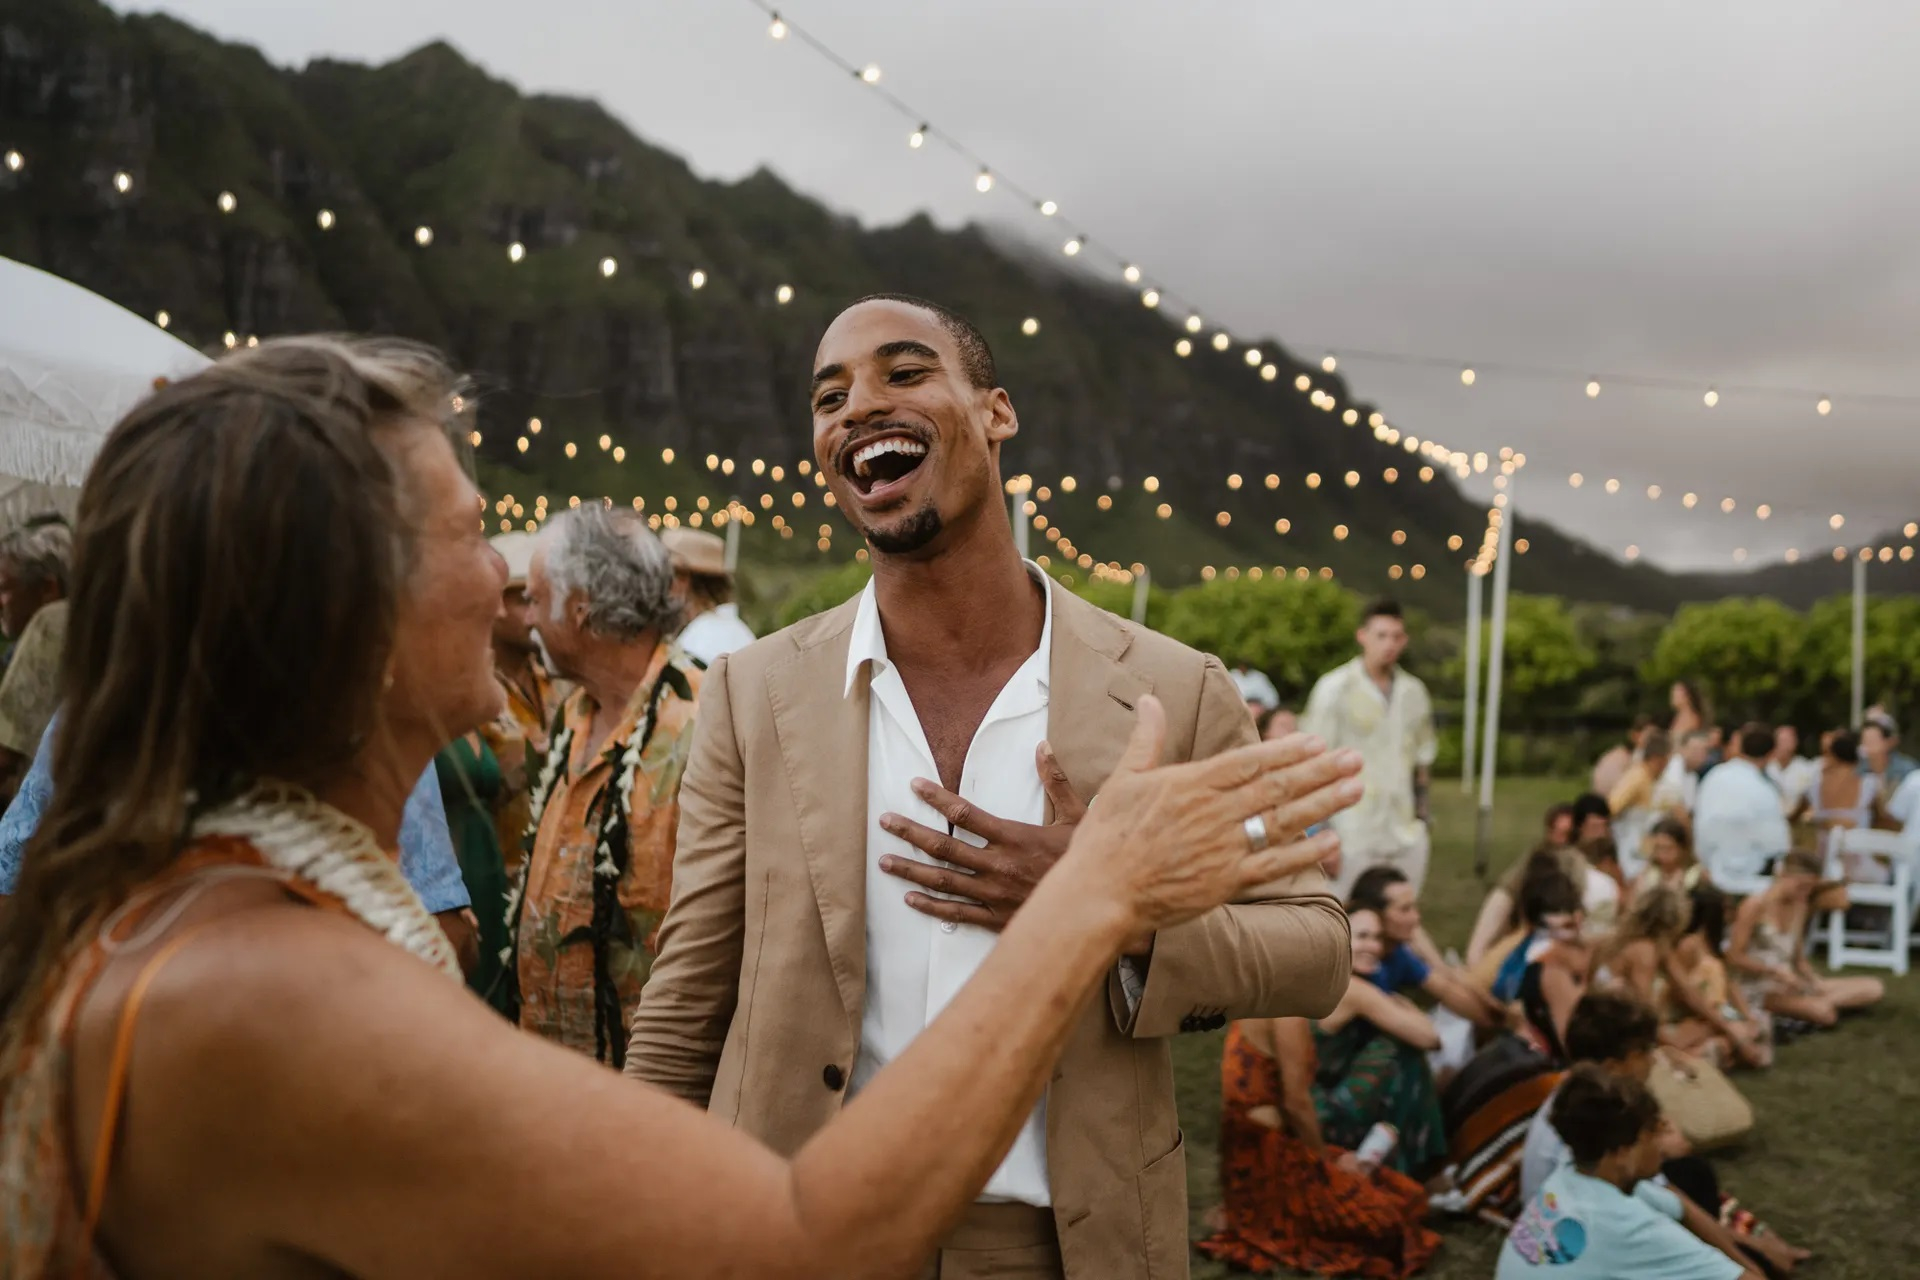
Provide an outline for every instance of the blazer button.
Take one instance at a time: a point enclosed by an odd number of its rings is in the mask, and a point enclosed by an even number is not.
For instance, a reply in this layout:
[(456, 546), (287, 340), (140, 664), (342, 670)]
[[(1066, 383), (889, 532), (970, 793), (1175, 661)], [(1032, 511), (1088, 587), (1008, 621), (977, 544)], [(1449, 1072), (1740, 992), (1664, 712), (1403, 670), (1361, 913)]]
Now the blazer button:
[(832, 1091), (839, 1091), (845, 1085), (845, 1077), (841, 1068), (836, 1064), (828, 1064), (823, 1071), (822, 1076), (825, 1086)]

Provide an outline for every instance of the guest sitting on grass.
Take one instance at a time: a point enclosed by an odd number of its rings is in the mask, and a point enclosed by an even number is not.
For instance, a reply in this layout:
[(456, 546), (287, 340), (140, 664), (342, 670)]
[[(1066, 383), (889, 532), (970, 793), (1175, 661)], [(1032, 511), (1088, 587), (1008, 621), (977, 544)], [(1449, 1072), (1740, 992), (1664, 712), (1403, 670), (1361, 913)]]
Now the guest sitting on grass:
[(1382, 961), (1371, 978), (1375, 985), (1392, 994), (1418, 987), (1444, 1006), (1482, 1029), (1498, 1028), (1506, 1023), (1502, 1006), (1468, 980), (1465, 974), (1445, 962), (1422, 925), (1414, 888), (1403, 873), (1394, 867), (1378, 866), (1363, 872), (1352, 886), (1348, 904), (1349, 915), (1362, 911), (1375, 913), (1381, 922), (1384, 948)]
[(1390, 1160), (1391, 1167), (1416, 1176), (1424, 1175), (1445, 1156), (1446, 1140), (1433, 1076), (1425, 1055), (1440, 1046), (1440, 1036), (1430, 1018), (1404, 998), (1376, 985), (1389, 946), (1379, 914), (1360, 908), (1350, 914), (1354, 971), (1345, 996), (1332, 1014), (1312, 1025), (1312, 1038), (1318, 1061), (1313, 1093), (1321, 1124), (1329, 1140), (1347, 1148), (1359, 1145), (1374, 1124), (1384, 1121), (1395, 1126), (1402, 1136)]
[[(1701, 1053), (1721, 1067), (1734, 1065), (1741, 1037), (1752, 1047), (1751, 1065), (1764, 1068), (1772, 1063), (1771, 1017), (1752, 1007), (1739, 987), (1731, 983), (1720, 951), (1726, 928), (1725, 896), (1710, 885), (1702, 885), (1689, 896), (1691, 915), (1686, 934), (1674, 945), (1663, 1014), (1668, 1024), (1664, 1038), (1679, 1049)], [(1717, 1010), (1735, 1035), (1730, 1039), (1716, 1023), (1697, 1014), (1700, 1007)]]
[(1658, 1105), (1643, 1085), (1588, 1064), (1577, 1068), (1555, 1096), (1551, 1124), (1570, 1149), (1571, 1161), (1548, 1177), (1539, 1192), (1528, 1199), (1500, 1254), (1495, 1280), (1520, 1280), (1548, 1276), (1561, 1280), (1760, 1280), (1760, 1274), (1688, 1233), (1677, 1221), (1683, 1215), (1670, 1191), (1642, 1185), (1661, 1167), (1663, 1126)]
[[(1723, 1223), (1722, 1212), (1727, 1206), (1711, 1163), (1690, 1153), (1685, 1140), (1671, 1124), (1662, 1124), (1659, 1172), (1634, 1189), (1636, 1195), (1676, 1220), (1701, 1241), (1746, 1266), (1753, 1259), (1771, 1273), (1788, 1271), (1811, 1255), (1792, 1246), (1734, 1207), (1725, 1214), (1735, 1225)], [(1580, 1001), (1567, 1027), (1567, 1046), (1576, 1070), (1600, 1070), (1608, 1076), (1645, 1086), (1659, 1053), (1658, 1022), (1652, 1010), (1630, 996), (1612, 992), (1592, 992)], [(1558, 1091), (1535, 1116), (1528, 1129), (1521, 1169), (1521, 1194), (1528, 1200), (1535, 1198), (1551, 1176), (1572, 1163), (1572, 1151), (1554, 1125)]]
[[(1352, 1149), (1379, 1118), (1401, 1127), (1400, 1165), (1411, 1145), (1418, 1164), (1432, 1164), (1445, 1150), (1438, 1109), (1420, 1052), (1439, 1043), (1430, 1021), (1407, 1001), (1379, 990), (1363, 977), (1381, 964), (1380, 922), (1374, 912), (1362, 911), (1351, 918), (1354, 976), (1340, 1005), (1319, 1029), (1300, 1018), (1239, 1021), (1229, 1030), (1222, 1065), (1221, 1181), (1223, 1201), (1214, 1235), (1197, 1243), (1198, 1251), (1238, 1269), (1264, 1273), (1283, 1267), (1329, 1275), (1356, 1275), (1394, 1280), (1416, 1274), (1435, 1253), (1441, 1238), (1423, 1225), (1428, 1198), (1422, 1185), (1396, 1168), (1363, 1164)], [(1328, 1080), (1331, 1059), (1320, 1056), (1315, 1042), (1346, 1055), (1347, 1078)]]
[(1647, 840), (1648, 862), (1632, 886), (1635, 895), (1662, 886), (1689, 894), (1705, 880), (1705, 873), (1693, 854), (1691, 834), (1686, 824), (1676, 819), (1666, 817), (1652, 827)]
[(1549, 1060), (1564, 1063), (1563, 1036), (1572, 1011), (1589, 986), (1592, 950), (1583, 939), (1584, 917), (1578, 892), (1551, 856), (1541, 856), (1532, 865), (1522, 889), (1522, 909), (1528, 928), (1527, 938), (1510, 953), (1495, 984), (1496, 995), (1509, 1002), (1517, 1001), (1521, 1015), (1518, 1031), (1521, 1038)]
[[(1469, 968), (1478, 970), (1489, 953), (1520, 926), (1519, 899), (1521, 885), (1535, 856), (1548, 851), (1558, 858), (1567, 877), (1584, 893), (1588, 863), (1578, 850), (1578, 844), (1610, 835), (1611, 814), (1606, 799), (1592, 793), (1580, 797), (1571, 805), (1555, 807), (1547, 812), (1548, 837), (1511, 865), (1488, 894), (1471, 933), (1465, 957)], [(1564, 825), (1556, 818), (1564, 810)]]
[(1798, 850), (1783, 857), (1769, 888), (1744, 900), (1736, 914), (1726, 958), (1750, 1007), (1822, 1028), (1833, 1027), (1843, 1011), (1862, 1009), (1878, 1002), (1886, 992), (1881, 980), (1869, 976), (1819, 977), (1814, 973), (1806, 955), (1805, 939), (1812, 898), (1820, 882), (1821, 863), (1816, 854)]
[(1771, 1061), (1766, 1039), (1756, 1025), (1727, 1018), (1718, 1002), (1710, 1002), (1692, 985), (1675, 952), (1680, 941), (1688, 932), (1693, 912), (1690, 900), (1678, 891), (1661, 885), (1639, 896), (1617, 932), (1595, 949), (1596, 970), (1606, 970), (1610, 981), (1651, 1008), (1658, 1009), (1670, 999), (1688, 1012), (1690, 1022), (1699, 1025), (1697, 1034), (1677, 1025), (1669, 1032), (1676, 1047), (1695, 1048), (1710, 1040), (1724, 1044), (1736, 1064), (1759, 1067)]

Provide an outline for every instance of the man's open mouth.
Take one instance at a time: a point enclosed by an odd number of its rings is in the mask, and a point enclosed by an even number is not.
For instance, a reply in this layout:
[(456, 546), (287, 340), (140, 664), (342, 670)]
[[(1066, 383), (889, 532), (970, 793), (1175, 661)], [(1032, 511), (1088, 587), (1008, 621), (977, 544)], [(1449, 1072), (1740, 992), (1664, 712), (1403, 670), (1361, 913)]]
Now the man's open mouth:
[(908, 477), (922, 465), (929, 452), (927, 445), (908, 436), (888, 435), (861, 444), (846, 455), (843, 470), (861, 496), (871, 497), (890, 489)]

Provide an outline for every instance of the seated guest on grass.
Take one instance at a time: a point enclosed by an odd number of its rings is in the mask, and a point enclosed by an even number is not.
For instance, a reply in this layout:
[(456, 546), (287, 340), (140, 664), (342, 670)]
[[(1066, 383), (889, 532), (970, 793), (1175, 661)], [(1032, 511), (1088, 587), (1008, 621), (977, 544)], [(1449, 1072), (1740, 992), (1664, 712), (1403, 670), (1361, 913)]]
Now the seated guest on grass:
[(1685, 822), (1667, 817), (1655, 824), (1646, 839), (1647, 861), (1633, 885), (1635, 895), (1663, 886), (1689, 894), (1705, 880), (1705, 872), (1693, 855), (1691, 834)]
[[(1361, 976), (1378, 968), (1381, 958), (1380, 922), (1374, 912), (1362, 911), (1351, 917), (1354, 976), (1338, 1009), (1317, 1027), (1300, 1018), (1245, 1020), (1229, 1029), (1222, 1066), (1221, 1230), (1196, 1245), (1201, 1253), (1241, 1270), (1263, 1272), (1285, 1267), (1320, 1274), (1396, 1278), (1414, 1275), (1432, 1256), (1441, 1238), (1422, 1224), (1428, 1207), (1425, 1188), (1397, 1168), (1363, 1165), (1352, 1150), (1378, 1119), (1399, 1127), (1401, 1163), (1434, 1164), (1446, 1153), (1437, 1102), (1420, 1053), (1440, 1043), (1430, 1020), (1403, 998), (1384, 993)], [(1347, 1078), (1329, 1081), (1329, 1067), (1346, 1062)]]
[(1535, 1195), (1529, 1197), (1501, 1252), (1496, 1273), (1497, 1280), (1552, 1276), (1557, 1280), (1760, 1280), (1761, 1274), (1691, 1234), (1678, 1221), (1684, 1214), (1670, 1191), (1641, 1185), (1661, 1168), (1664, 1130), (1658, 1105), (1644, 1085), (1589, 1064), (1576, 1068), (1553, 1101), (1551, 1125), (1568, 1146), (1572, 1160), (1549, 1176)]
[(1674, 1029), (1672, 1043), (1691, 1050), (1709, 1039), (1723, 1043), (1739, 1065), (1760, 1067), (1770, 1059), (1757, 1026), (1727, 1017), (1719, 1003), (1710, 1001), (1692, 986), (1677, 956), (1677, 948), (1692, 922), (1692, 905), (1688, 897), (1663, 885), (1638, 896), (1616, 933), (1595, 948), (1595, 968), (1607, 971), (1611, 982), (1649, 1007), (1656, 1008), (1669, 999), (1686, 1011), (1689, 1022), (1699, 1024), (1699, 1035)]
[(1584, 918), (1578, 893), (1550, 856), (1535, 860), (1521, 892), (1527, 934), (1508, 956), (1495, 983), (1495, 994), (1508, 1003), (1517, 1003), (1520, 1015), (1516, 1029), (1521, 1039), (1551, 1061), (1564, 1062), (1563, 1035), (1574, 1006), (1589, 987), (1592, 951), (1583, 938)]
[[(1750, 1248), (1765, 1269), (1787, 1271), (1810, 1255), (1753, 1222), (1750, 1214), (1736, 1215), (1737, 1226), (1723, 1225), (1720, 1216), (1724, 1201), (1713, 1165), (1690, 1153), (1685, 1138), (1670, 1124), (1665, 1124), (1660, 1140), (1660, 1172), (1634, 1188), (1636, 1196), (1682, 1223), (1695, 1237), (1746, 1266)], [(1575, 1067), (1598, 1068), (1609, 1076), (1645, 1086), (1659, 1052), (1659, 1028), (1655, 1013), (1642, 1003), (1622, 993), (1594, 992), (1581, 999), (1567, 1027), (1567, 1047)], [(1557, 1092), (1529, 1124), (1521, 1169), (1521, 1194), (1531, 1201), (1550, 1177), (1572, 1163), (1572, 1152), (1551, 1121)]]
[(1322, 1126), (1329, 1140), (1347, 1147), (1358, 1146), (1375, 1123), (1385, 1121), (1398, 1129), (1401, 1139), (1389, 1162), (1393, 1168), (1416, 1175), (1427, 1173), (1445, 1154), (1446, 1144), (1435, 1084), (1426, 1055), (1441, 1045), (1433, 1020), (1409, 1001), (1375, 985), (1387, 951), (1381, 919), (1374, 911), (1360, 910), (1349, 915), (1355, 974), (1334, 1013), (1312, 1025), (1312, 1037), (1318, 1061), (1313, 1094)]
[(1383, 990), (1394, 993), (1418, 986), (1438, 1002), (1483, 1029), (1505, 1025), (1502, 1007), (1468, 980), (1465, 974), (1446, 963), (1423, 926), (1413, 884), (1396, 867), (1371, 867), (1357, 878), (1349, 895), (1348, 912), (1372, 911), (1381, 921), (1384, 944), (1383, 960), (1371, 980)]
[[(1710, 885), (1702, 885), (1688, 896), (1691, 914), (1687, 932), (1674, 946), (1670, 972), (1678, 976), (1669, 985), (1662, 1014), (1669, 1025), (1663, 1038), (1683, 1050), (1702, 1052), (1719, 1066), (1733, 1066), (1741, 1037), (1751, 1046), (1751, 1066), (1766, 1067), (1772, 1060), (1770, 1016), (1750, 1006), (1739, 986), (1731, 983), (1721, 953), (1726, 927), (1725, 897)], [(1735, 1036), (1729, 1037), (1718, 1024), (1698, 1014), (1701, 1007), (1717, 1010)]]
[[(1518, 908), (1520, 886), (1535, 855), (1552, 851), (1575, 886), (1585, 890), (1587, 862), (1576, 846), (1609, 835), (1611, 814), (1606, 800), (1588, 793), (1567, 806), (1557, 806), (1548, 812), (1548, 834), (1542, 843), (1515, 861), (1500, 878), (1487, 897), (1478, 916), (1467, 947), (1466, 962), (1470, 968), (1477, 967), (1502, 940), (1508, 938), (1521, 924)], [(1555, 816), (1564, 808), (1566, 815), (1564, 829)]]
[(1821, 863), (1817, 856), (1800, 850), (1784, 857), (1769, 888), (1744, 900), (1736, 915), (1725, 956), (1751, 1007), (1825, 1028), (1834, 1026), (1842, 1012), (1866, 1008), (1882, 999), (1885, 989), (1881, 979), (1866, 976), (1820, 977), (1813, 971), (1806, 954), (1805, 940), (1812, 898), (1820, 882)]

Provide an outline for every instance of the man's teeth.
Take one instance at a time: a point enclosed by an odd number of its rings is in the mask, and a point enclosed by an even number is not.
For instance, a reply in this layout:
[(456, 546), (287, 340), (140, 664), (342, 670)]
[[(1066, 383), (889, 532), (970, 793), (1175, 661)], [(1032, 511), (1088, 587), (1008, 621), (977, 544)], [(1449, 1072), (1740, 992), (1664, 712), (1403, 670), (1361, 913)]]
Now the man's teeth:
[(862, 479), (870, 476), (870, 465), (873, 460), (887, 453), (897, 453), (911, 457), (924, 456), (928, 451), (926, 446), (916, 441), (894, 438), (874, 442), (857, 450), (852, 459), (855, 474)]

